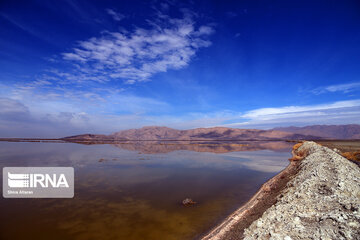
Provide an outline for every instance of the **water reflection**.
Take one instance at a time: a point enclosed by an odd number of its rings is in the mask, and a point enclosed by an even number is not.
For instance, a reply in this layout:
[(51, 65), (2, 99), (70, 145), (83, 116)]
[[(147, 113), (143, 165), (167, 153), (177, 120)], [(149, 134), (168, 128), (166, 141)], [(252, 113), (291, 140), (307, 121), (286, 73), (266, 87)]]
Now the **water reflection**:
[[(242, 151), (250, 151), (267, 150), (287, 152), (291, 149), (293, 143), (288, 142), (284, 141), (117, 141), (110, 141), (106, 144), (111, 144), (119, 148), (132, 151), (137, 151), (143, 153), (149, 154), (162, 153), (167, 153), (182, 150), (200, 152), (222, 153)], [(98, 142), (85, 141), (87, 142), (76, 142), (80, 144), (90, 145), (99, 144)]]
[[(196, 145), (171, 143), (171, 145), (151, 143), (88, 145), (65, 143), (13, 143), (1, 142), (0, 147), (0, 166), (75, 166), (75, 199), (0, 199), (0, 239), (9, 239), (33, 238), (42, 239), (192, 239), (210, 228), (241, 204), (247, 201), (265, 181), (283, 169), (288, 163), (290, 143), (257, 143), (251, 147), (248, 143), (227, 143), (223, 144), (205, 143)], [(180, 202), (187, 197), (192, 198), (199, 203), (192, 207), (183, 207)], [(267, 145), (271, 150), (265, 150)]]

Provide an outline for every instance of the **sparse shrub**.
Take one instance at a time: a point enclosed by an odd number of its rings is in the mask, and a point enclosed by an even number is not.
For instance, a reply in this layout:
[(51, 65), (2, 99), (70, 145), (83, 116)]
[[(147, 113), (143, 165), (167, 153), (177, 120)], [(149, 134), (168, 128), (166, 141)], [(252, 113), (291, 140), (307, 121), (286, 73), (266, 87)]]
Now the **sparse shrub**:
[(341, 154), (344, 157), (350, 160), (356, 161), (360, 161), (360, 151), (356, 151), (352, 152), (345, 152)]
[(301, 160), (307, 156), (308, 154), (308, 150), (304, 149), (300, 150), (299, 149), (302, 145), (304, 143), (298, 143), (293, 146), (292, 154), (292, 158), (288, 159), (291, 161), (297, 161)]

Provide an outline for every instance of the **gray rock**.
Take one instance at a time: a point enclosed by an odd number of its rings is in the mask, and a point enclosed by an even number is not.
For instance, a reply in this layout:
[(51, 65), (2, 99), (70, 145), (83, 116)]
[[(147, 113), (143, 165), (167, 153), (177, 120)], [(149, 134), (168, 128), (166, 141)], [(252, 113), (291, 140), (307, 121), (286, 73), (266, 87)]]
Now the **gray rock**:
[(183, 200), (182, 203), (184, 206), (190, 206), (196, 204), (196, 202), (194, 202), (191, 198), (187, 198)]

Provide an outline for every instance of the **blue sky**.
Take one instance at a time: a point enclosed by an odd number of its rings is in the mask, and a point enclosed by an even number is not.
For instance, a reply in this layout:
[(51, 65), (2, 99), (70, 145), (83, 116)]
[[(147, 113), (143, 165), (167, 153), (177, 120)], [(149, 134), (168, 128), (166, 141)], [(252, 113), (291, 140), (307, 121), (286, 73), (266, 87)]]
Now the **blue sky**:
[(82, 133), (109, 133), (123, 129), (154, 125), (167, 126), (180, 129), (219, 126), (266, 129), (278, 126), (301, 126), (315, 124), (344, 124), (360, 122), (360, 3), (356, 1), (136, 1), (18, 1), (10, 0), (0, 2), (0, 137), (56, 137)]

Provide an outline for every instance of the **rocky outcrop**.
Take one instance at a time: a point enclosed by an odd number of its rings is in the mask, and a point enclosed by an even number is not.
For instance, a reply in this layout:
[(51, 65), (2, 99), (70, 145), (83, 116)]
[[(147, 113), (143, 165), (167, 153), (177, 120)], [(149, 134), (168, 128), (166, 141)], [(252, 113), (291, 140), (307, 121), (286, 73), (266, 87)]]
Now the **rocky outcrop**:
[(193, 201), (191, 198), (187, 198), (183, 200), (182, 203), (183, 206), (191, 206), (196, 204), (198, 202)]
[(360, 239), (360, 171), (359, 167), (330, 149), (319, 145), (313, 142), (306, 142), (296, 150), (306, 152), (306, 156), (300, 163), (299, 170), (287, 184), (286, 188), (279, 195), (275, 204), (265, 211), (262, 217), (252, 223), (244, 232), (244, 239), (284, 239), (288, 240), (293, 239)]

